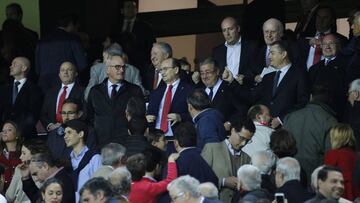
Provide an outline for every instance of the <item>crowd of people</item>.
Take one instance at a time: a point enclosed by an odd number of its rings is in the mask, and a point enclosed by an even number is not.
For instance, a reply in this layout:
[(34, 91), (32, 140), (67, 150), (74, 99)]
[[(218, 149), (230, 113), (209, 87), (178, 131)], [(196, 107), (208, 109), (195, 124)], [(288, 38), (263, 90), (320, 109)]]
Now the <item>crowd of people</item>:
[[(351, 11), (349, 18), (350, 34), (348, 39), (336, 31), (336, 17), (334, 9), (315, 0), (302, 1), (306, 8), (294, 32), (285, 32), (284, 23), (273, 17), (263, 23), (263, 41), (254, 41), (244, 38), (238, 20), (229, 16), (222, 19), (220, 26), (225, 42), (215, 47), (210, 55), (191, 68), (187, 60), (174, 58), (171, 44), (156, 41), (150, 26), (136, 17), (138, 8), (135, 1), (124, 0), (122, 28), (106, 37), (102, 53), (102, 60), (89, 65), (84, 44), (76, 33), (77, 23), (72, 15), (60, 16), (55, 31), (41, 38), (21, 23), (22, 11), (18, 3), (9, 4), (6, 9), (7, 20), (3, 24), (1, 35), (1, 66), (0, 83), (0, 120), (1, 124), (0, 155), (0, 202), (41, 202), (156, 203), (180, 202), (197, 203), (254, 203), (273, 202), (277, 203), (360, 202), (360, 75), (360, 7)], [(90, 79), (85, 87), (79, 79), (90, 66)]]

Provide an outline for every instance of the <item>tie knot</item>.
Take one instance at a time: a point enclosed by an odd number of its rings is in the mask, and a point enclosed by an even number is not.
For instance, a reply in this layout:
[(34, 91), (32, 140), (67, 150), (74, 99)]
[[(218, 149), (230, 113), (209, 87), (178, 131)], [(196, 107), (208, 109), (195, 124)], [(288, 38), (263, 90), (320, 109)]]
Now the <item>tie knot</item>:
[(169, 85), (169, 86), (170, 91), (173, 87), (173, 85)]
[(112, 87), (113, 89), (117, 88), (117, 84), (113, 84)]
[(19, 86), (20, 84), (19, 80), (18, 82), (17, 80), (14, 84), (16, 85), (14, 86)]
[(63, 88), (65, 91), (68, 87), (69, 86), (64, 86)]

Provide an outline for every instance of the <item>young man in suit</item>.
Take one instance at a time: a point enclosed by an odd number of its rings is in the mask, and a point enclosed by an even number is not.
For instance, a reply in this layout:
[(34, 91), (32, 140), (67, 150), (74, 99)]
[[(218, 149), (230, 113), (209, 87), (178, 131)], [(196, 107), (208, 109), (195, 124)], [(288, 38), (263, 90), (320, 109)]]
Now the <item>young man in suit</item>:
[(303, 107), (309, 101), (308, 84), (308, 79), (305, 70), (296, 66), (297, 65), (292, 63), (292, 53), (287, 42), (282, 41), (278, 41), (273, 43), (270, 49), (270, 65), (274, 67), (277, 71), (265, 75), (256, 92), (257, 101), (269, 107), (270, 113), (273, 117), (271, 124), (272, 128), (277, 128), (282, 122), (286, 114), (292, 111)]
[(61, 126), (62, 121), (61, 112), (63, 103), (65, 99), (72, 98), (82, 102), (83, 98), (84, 88), (79, 85), (76, 80), (78, 74), (77, 69), (74, 64), (68, 61), (66, 61), (61, 64), (59, 72), (59, 77), (61, 81), (61, 85), (53, 88), (47, 93), (45, 97), (44, 102), (41, 113), (40, 119), (43, 125), (47, 131), (51, 131)]
[(246, 153), (241, 150), (246, 144), (250, 142), (253, 135), (255, 131), (255, 126), (251, 120), (246, 120), (244, 121), (238, 120), (233, 123), (230, 137), (222, 142), (216, 143), (212, 143), (206, 144), (201, 154), (201, 155), (216, 174), (218, 179), (218, 185), (220, 189), (220, 200), (227, 202), (231, 202), (235, 196), (238, 181), (236, 177), (237, 169), (241, 166), (245, 164), (249, 164), (251, 159)]
[(37, 122), (39, 118), (42, 102), (42, 96), (39, 87), (32, 82), (27, 78), (30, 68), (30, 62), (27, 58), (23, 57), (16, 57), (12, 62), (10, 69), (10, 75), (15, 79), (11, 84), (4, 86), (0, 94), (2, 99), (0, 101), (0, 121), (4, 121), (9, 119), (15, 121), (20, 127), (23, 131), (23, 135), (25, 135), (25, 139), (37, 136), (37, 133), (35, 127)]

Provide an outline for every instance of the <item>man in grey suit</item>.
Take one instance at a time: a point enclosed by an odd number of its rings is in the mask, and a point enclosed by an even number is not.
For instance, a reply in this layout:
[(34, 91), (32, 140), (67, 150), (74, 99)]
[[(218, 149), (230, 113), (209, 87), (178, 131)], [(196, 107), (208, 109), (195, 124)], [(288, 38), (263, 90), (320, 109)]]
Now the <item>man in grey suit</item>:
[(235, 192), (237, 192), (237, 181), (236, 174), (239, 167), (245, 164), (249, 164), (251, 159), (246, 153), (240, 150), (248, 143), (251, 142), (251, 139), (255, 131), (255, 127), (253, 123), (250, 119), (242, 120), (238, 119), (233, 123), (230, 137), (221, 142), (217, 143), (210, 143), (206, 144), (201, 154), (204, 159), (210, 166), (218, 178), (219, 183), (218, 184), (220, 192), (220, 200), (224, 202), (231, 202), (235, 195)]
[[(124, 56), (126, 55), (123, 51), (122, 47), (119, 44), (115, 43), (111, 45), (108, 48), (103, 51), (103, 63), (98, 63), (94, 65), (91, 67), (90, 78), (88, 85), (85, 90), (84, 95), (86, 101), (90, 91), (92, 87), (103, 82), (105, 78), (107, 78), (106, 68), (105, 64), (108, 59), (114, 54)], [(133, 84), (137, 85), (144, 91), (139, 71), (136, 67), (126, 63), (125, 66), (126, 66), (125, 79), (127, 81)]]

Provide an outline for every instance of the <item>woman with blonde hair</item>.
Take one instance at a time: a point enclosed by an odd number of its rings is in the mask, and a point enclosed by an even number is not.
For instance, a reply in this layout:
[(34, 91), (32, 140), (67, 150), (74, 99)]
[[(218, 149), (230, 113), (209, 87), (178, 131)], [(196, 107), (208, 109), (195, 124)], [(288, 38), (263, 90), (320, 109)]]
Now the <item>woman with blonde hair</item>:
[(325, 164), (328, 165), (335, 166), (339, 167), (342, 171), (344, 178), (345, 191), (344, 192), (343, 197), (350, 200), (354, 200), (359, 194), (360, 190), (355, 185), (352, 181), (352, 176), (355, 165), (357, 159), (357, 155), (355, 147), (356, 146), (356, 142), (353, 131), (349, 124), (345, 124), (339, 123), (333, 127), (330, 131), (331, 145), (332, 149), (328, 150), (325, 155)]

